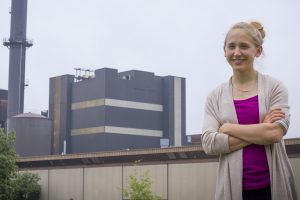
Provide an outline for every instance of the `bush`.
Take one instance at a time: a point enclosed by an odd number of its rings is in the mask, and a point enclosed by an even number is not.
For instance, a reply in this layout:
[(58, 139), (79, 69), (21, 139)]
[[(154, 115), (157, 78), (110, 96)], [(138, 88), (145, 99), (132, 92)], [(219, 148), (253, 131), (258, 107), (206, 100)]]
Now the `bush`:
[(40, 179), (39, 175), (27, 172), (21, 172), (16, 175), (14, 182), (14, 199), (17, 200), (21, 200), (25, 199), (30, 200), (38, 200), (40, 196), (41, 188), (41, 187), (38, 183)]
[(16, 200), (23, 199), (38, 200), (40, 194), (41, 188), (38, 182), (40, 179), (38, 175), (27, 172), (23, 173), (17, 173), (18, 168), (16, 163), (17, 161), (17, 157), (14, 145), (15, 135), (14, 131), (12, 131), (8, 134), (6, 134), (3, 128), (0, 128), (0, 200)]
[(0, 128), (0, 200), (11, 200), (12, 198), (13, 190), (14, 186), (12, 181), (16, 174), (17, 168), (16, 162), (17, 160), (16, 151), (15, 153), (14, 145), (15, 135), (13, 131), (8, 134), (6, 134), (3, 128)]
[(137, 166), (136, 165), (140, 162), (136, 161), (135, 163), (135, 167), (133, 173), (130, 174), (129, 177), (128, 187), (123, 189), (123, 195), (125, 198), (129, 198), (131, 200), (159, 200), (162, 198), (161, 197), (151, 192), (151, 185), (152, 183), (150, 179), (149, 171), (147, 171), (140, 175), (137, 170)]

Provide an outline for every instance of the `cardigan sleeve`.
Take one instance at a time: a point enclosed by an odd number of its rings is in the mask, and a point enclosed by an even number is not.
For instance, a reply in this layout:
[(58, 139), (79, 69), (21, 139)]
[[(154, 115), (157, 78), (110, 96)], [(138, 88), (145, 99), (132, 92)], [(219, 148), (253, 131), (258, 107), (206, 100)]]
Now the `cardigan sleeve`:
[(277, 80), (273, 87), (271, 93), (271, 99), (270, 108), (281, 108), (285, 114), (285, 118), (283, 119), (278, 120), (274, 123), (276, 123), (280, 124), (283, 130), (284, 134), (285, 135), (288, 130), (290, 122), (290, 116), (288, 100), (288, 91), (287, 89), (282, 82), (278, 81)]
[(217, 113), (217, 100), (211, 95), (209, 95), (206, 100), (204, 118), (202, 130), (202, 145), (204, 150), (206, 154), (213, 155), (218, 155), (230, 152), (228, 140), (228, 135), (221, 133), (217, 132), (221, 124)]

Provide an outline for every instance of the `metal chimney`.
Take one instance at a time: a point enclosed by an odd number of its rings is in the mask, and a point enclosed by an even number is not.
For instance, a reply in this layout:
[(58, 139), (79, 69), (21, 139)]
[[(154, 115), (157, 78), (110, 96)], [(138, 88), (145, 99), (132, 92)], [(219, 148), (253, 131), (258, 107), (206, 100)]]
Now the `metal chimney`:
[(11, 23), (10, 38), (3, 41), (3, 45), (9, 47), (9, 70), (8, 93), (7, 120), (11, 118), (11, 117), (23, 112), (24, 106), (24, 88), (25, 68), (25, 64), (26, 48), (32, 46), (32, 43), (26, 40), (26, 32), (27, 10), (27, 0), (12, 0), (10, 13), (11, 15)]

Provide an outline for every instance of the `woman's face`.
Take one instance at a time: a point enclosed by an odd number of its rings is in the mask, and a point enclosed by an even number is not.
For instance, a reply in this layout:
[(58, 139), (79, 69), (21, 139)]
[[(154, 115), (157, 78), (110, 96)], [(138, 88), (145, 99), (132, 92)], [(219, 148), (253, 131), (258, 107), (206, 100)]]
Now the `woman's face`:
[(232, 67), (234, 71), (236, 70), (240, 71), (251, 70), (253, 69), (253, 64), (255, 57), (259, 57), (260, 56), (262, 51), (262, 47), (257, 47), (254, 42), (250, 35), (245, 31), (242, 29), (232, 29), (227, 36), (226, 44), (224, 49), (225, 53), (225, 56), (228, 62)]

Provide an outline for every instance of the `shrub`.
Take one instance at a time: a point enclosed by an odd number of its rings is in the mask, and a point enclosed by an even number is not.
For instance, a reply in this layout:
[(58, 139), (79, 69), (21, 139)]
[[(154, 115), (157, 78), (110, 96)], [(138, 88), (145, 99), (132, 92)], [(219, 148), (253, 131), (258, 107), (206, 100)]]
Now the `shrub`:
[(137, 168), (138, 161), (135, 162), (135, 167), (133, 171), (134, 172), (129, 175), (128, 187), (124, 188), (123, 189), (123, 195), (125, 198), (129, 198), (131, 200), (159, 200), (162, 198), (151, 191), (151, 187), (152, 183), (150, 178), (149, 171), (145, 171), (143, 174), (139, 174)]
[(41, 188), (41, 187), (38, 183), (40, 179), (39, 175), (27, 172), (21, 172), (17, 174), (14, 180), (14, 199), (17, 200), (21, 200), (25, 199), (30, 200), (38, 200), (40, 196)]
[(17, 170), (17, 166), (16, 164), (17, 158), (16, 153), (14, 147), (15, 135), (13, 131), (12, 131), (8, 134), (6, 134), (3, 128), (0, 128), (0, 200), (11, 200), (12, 198), (13, 190), (14, 186), (12, 181), (15, 176)]
[(17, 167), (17, 157), (14, 145), (15, 135), (14, 131), (9, 132), (11, 133), (6, 134), (3, 128), (0, 128), (0, 200), (16, 200), (23, 199), (38, 200), (40, 194), (41, 188), (38, 182), (41, 178), (36, 174), (27, 172), (21, 173), (17, 173), (18, 168)]

